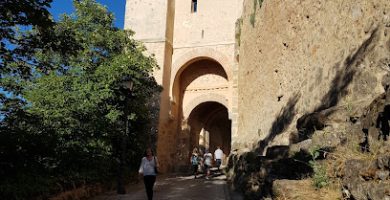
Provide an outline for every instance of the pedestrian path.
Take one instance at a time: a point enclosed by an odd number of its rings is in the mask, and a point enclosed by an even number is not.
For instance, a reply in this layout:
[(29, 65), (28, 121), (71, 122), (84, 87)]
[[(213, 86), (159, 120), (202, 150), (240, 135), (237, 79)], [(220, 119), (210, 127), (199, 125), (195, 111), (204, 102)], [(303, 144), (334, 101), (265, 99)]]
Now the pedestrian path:
[[(158, 176), (155, 187), (154, 196), (153, 200), (203, 200), (207, 199), (218, 200), (241, 200), (242, 198), (238, 195), (232, 196), (232, 193), (228, 189), (226, 181), (226, 176), (222, 174), (215, 174), (209, 179), (205, 179), (204, 177), (200, 177), (196, 179), (192, 176), (171, 175), (167, 176), (165, 175)], [(146, 194), (143, 183), (141, 182), (139, 183), (128, 186), (127, 190), (127, 194), (122, 195), (118, 195), (114, 193), (114, 192), (93, 198), (92, 200), (147, 200)]]

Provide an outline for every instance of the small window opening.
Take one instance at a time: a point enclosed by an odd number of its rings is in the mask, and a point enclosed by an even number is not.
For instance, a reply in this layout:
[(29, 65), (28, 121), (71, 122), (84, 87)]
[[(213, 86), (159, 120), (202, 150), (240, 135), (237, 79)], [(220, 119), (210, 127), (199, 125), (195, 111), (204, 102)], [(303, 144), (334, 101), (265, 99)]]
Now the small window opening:
[(196, 13), (197, 11), (197, 0), (190, 0), (192, 1), (191, 6), (191, 11), (192, 13)]

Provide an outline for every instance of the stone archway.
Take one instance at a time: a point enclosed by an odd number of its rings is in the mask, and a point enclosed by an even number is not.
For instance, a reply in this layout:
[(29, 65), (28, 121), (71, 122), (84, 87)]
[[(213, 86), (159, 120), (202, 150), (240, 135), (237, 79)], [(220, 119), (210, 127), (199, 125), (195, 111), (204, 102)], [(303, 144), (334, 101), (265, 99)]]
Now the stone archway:
[(228, 117), (228, 112), (226, 107), (218, 102), (213, 102), (209, 101), (200, 104), (194, 108), (188, 118), (188, 122), (190, 138), (190, 149), (197, 147), (201, 148), (204, 152), (205, 148), (211, 152), (214, 152), (219, 145), (225, 154), (230, 152), (231, 146), (231, 121)]
[[(184, 97), (187, 92), (187, 94), (195, 92), (198, 93), (206, 93), (215, 92), (220, 93), (218, 92), (224, 90), (227, 92), (223, 92), (223, 96), (228, 96), (229, 92), (229, 78), (228, 74), (223, 66), (213, 58), (205, 57), (197, 57), (187, 62), (180, 68), (176, 70), (171, 89), (171, 96), (176, 104), (180, 104), (187, 99)], [(192, 98), (188, 98), (189, 102)], [(187, 104), (185, 101), (183, 105)]]
[[(171, 72), (171, 76), (174, 80), (171, 84), (171, 89), (173, 89), (173, 85), (178, 76), (180, 76), (180, 75), (184, 69), (193, 63), (200, 60), (211, 60), (215, 62), (220, 64), (224, 71), (225, 71), (227, 80), (232, 80), (231, 62), (224, 54), (214, 49), (210, 48), (201, 48), (197, 49), (193, 49), (178, 57), (172, 64)], [(172, 94), (172, 91), (169, 93)]]
[(231, 134), (231, 127), (229, 103), (230, 91), (228, 75), (223, 66), (214, 59), (206, 57), (196, 57), (189, 61), (177, 71), (173, 82), (172, 91), (173, 103), (171, 109), (171, 113), (177, 128), (177, 139), (176, 160), (178, 161), (176, 170), (184, 170), (188, 169), (188, 158), (193, 148), (200, 145), (204, 149), (208, 149), (213, 152), (217, 146), (221, 146), (223, 151), (226, 153), (230, 152)]
[[(228, 99), (224, 96), (219, 94), (213, 93), (206, 93), (208, 94), (203, 94), (195, 98), (184, 107), (183, 112), (183, 118), (189, 118), (190, 115), (193, 110), (202, 103), (207, 102), (216, 102), (220, 104), (221, 104), (227, 108), (228, 108)], [(230, 114), (228, 109), (228, 114), (230, 120)]]

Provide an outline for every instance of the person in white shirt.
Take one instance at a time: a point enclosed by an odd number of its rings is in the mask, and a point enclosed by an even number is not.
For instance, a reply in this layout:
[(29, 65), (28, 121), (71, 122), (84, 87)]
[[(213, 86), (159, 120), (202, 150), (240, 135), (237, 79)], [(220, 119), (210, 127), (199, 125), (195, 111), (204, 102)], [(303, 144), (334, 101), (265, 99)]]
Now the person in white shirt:
[(223, 152), (220, 148), (220, 146), (217, 146), (217, 148), (214, 153), (214, 156), (218, 170), (219, 172), (220, 168), (222, 162)]
[(153, 189), (156, 179), (158, 165), (158, 161), (156, 157), (155, 157), (151, 148), (147, 148), (145, 157), (142, 158), (140, 166), (139, 171), (140, 176), (143, 176), (144, 182), (145, 187), (148, 199), (148, 200), (152, 200), (153, 198)]
[(210, 153), (207, 148), (204, 155), (204, 165), (206, 172), (206, 179), (209, 179), (210, 175), (210, 169), (212, 166), (212, 157), (213, 157), (211, 153)]

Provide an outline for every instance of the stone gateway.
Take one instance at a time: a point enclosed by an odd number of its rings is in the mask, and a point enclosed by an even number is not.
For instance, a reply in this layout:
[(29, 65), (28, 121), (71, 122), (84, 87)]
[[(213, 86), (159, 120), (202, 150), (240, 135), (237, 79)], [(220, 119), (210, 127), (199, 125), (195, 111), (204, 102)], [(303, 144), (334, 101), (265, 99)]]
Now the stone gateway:
[(125, 29), (132, 29), (135, 33), (135, 39), (142, 41), (150, 54), (154, 54), (160, 69), (153, 73), (157, 81), (164, 89), (161, 94), (157, 149), (162, 171), (188, 170), (188, 161), (191, 151), (195, 146), (213, 153), (218, 145), (223, 151), (229, 153), (232, 148), (232, 144), (237, 136), (237, 78), (238, 63), (235, 56), (236, 49), (235, 38), (236, 21), (240, 17), (242, 12), (243, 0), (220, 0), (206, 1), (190, 0), (186, 1), (160, 0), (126, 0)]

